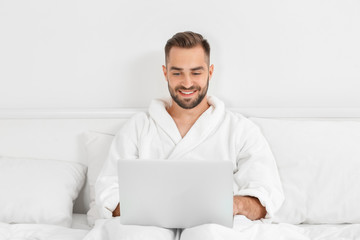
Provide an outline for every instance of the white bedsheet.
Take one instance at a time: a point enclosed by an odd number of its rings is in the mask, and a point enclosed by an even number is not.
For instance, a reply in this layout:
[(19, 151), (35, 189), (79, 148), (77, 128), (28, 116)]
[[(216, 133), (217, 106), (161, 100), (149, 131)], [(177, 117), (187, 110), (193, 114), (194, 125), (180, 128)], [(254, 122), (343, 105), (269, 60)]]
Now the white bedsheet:
[[(209, 224), (183, 230), (181, 234), (181, 239), (186, 240), (196, 240), (200, 239), (215, 240), (221, 239), (232, 240), (238, 239), (255, 240), (259, 239), (264, 240), (286, 240), (290, 239), (295, 240), (340, 240), (350, 239), (355, 240), (360, 239), (360, 224), (324, 225), (295, 225), (282, 223), (280, 224), (271, 224), (258, 221), (253, 222), (241, 216), (236, 216), (233, 229), (214, 224)], [(155, 227), (129, 226), (120, 225), (119, 218), (113, 219), (103, 219), (97, 221), (93, 230), (88, 235), (84, 240), (91, 240), (100, 239), (105, 240), (109, 239), (128, 240), (132, 239), (145, 240), (155, 239), (159, 240), (172, 239), (177, 239), (176, 231), (168, 229), (164, 229)]]
[(76, 213), (72, 215), (72, 223), (71, 228), (76, 229), (90, 230), (91, 228), (88, 223), (87, 216), (86, 214), (76, 214)]
[(119, 216), (116, 218), (104, 219), (100, 219), (95, 222), (95, 226), (91, 231), (86, 237), (85, 240), (99, 240), (97, 239), (106, 240), (153, 240), (151, 239), (160, 240), (169, 240), (176, 239), (176, 230), (150, 226), (123, 225), (120, 222)]
[(283, 223), (275, 224), (264, 223), (260, 221), (255, 221), (253, 222), (241, 216), (236, 216), (233, 229), (226, 228), (215, 224), (210, 224), (184, 230), (181, 235), (182, 240), (205, 239), (224, 239), (228, 240), (243, 239), (253, 240), (257, 239), (266, 240), (289, 240), (287, 239), (296, 240), (342, 240), (349, 239), (353, 240), (360, 239), (360, 224), (350, 224), (328, 225), (295, 225)]
[(307, 236), (311, 237), (311, 239), (324, 240), (337, 240), (342, 239), (340, 240), (349, 239), (356, 239), (356, 240), (360, 239), (360, 224), (339, 224), (337, 225), (298, 225), (304, 232)]
[(43, 224), (16, 224), (0, 223), (0, 240), (80, 240), (84, 238), (89, 231), (89, 227), (86, 220), (86, 214), (73, 214), (73, 221), (72, 228), (68, 228), (60, 226)]
[(88, 230), (76, 229), (68, 228), (54, 225), (38, 224), (14, 224), (0, 223), (0, 240), (26, 240), (71, 240), (78, 240), (83, 239), (88, 232)]

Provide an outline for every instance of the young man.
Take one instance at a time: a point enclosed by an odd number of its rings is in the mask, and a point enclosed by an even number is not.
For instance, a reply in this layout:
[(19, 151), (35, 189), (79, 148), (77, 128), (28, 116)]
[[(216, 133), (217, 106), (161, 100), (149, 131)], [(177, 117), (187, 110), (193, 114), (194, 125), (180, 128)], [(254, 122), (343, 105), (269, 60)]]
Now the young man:
[(243, 215), (252, 220), (264, 218), (270, 218), (283, 202), (283, 193), (277, 170), (276, 164), (268, 145), (257, 126), (241, 115), (226, 111), (223, 102), (216, 98), (207, 95), (208, 87), (215, 67), (210, 64), (210, 47), (207, 41), (199, 34), (191, 32), (182, 32), (174, 35), (167, 43), (165, 47), (165, 66), (162, 66), (167, 85), (172, 99), (153, 100), (147, 113), (139, 113), (130, 119), (116, 136), (110, 150), (109, 156), (96, 184), (96, 195), (97, 203), (102, 210), (103, 217), (120, 216), (119, 206), (117, 174), (117, 160), (122, 159), (191, 159), (195, 160), (210, 159), (228, 160), (232, 162), (234, 167), (234, 192), (233, 215)]

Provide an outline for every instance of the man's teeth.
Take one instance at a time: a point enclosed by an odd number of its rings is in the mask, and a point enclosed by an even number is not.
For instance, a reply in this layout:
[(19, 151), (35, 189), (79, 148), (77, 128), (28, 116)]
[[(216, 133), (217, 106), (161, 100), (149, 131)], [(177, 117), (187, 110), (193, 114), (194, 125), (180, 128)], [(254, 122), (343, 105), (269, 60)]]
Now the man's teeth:
[(184, 94), (189, 94), (187, 95), (194, 93), (192, 92), (186, 92), (180, 91)]

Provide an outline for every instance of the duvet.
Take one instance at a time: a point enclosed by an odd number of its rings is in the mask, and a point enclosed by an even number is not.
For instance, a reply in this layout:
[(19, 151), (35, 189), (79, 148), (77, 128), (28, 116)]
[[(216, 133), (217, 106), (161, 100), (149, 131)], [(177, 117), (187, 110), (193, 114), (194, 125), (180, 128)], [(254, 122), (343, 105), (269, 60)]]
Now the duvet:
[(84, 238), (89, 231), (80, 229), (75, 229), (52, 225), (42, 224), (16, 224), (0, 223), (0, 240), (61, 240), (79, 240)]
[(85, 240), (93, 240), (97, 239), (108, 240), (106, 239), (128, 240), (132, 239), (147, 240), (151, 239), (164, 240), (180, 239), (185, 240), (196, 240), (200, 239), (215, 240), (221, 239), (232, 240), (246, 239), (247, 240), (255, 240), (259, 239), (264, 240), (286, 240), (290, 239), (295, 240), (330, 240), (349, 239), (353, 240), (360, 239), (360, 224), (317, 225), (295, 225), (283, 223), (277, 224), (266, 223), (261, 221), (251, 221), (242, 216), (236, 216), (234, 220), (234, 225), (232, 229), (213, 224), (203, 225), (179, 231), (171, 229), (165, 229), (154, 227), (130, 226), (125, 226), (120, 224), (119, 218), (107, 219), (102, 219), (97, 221), (93, 230), (86, 236)]

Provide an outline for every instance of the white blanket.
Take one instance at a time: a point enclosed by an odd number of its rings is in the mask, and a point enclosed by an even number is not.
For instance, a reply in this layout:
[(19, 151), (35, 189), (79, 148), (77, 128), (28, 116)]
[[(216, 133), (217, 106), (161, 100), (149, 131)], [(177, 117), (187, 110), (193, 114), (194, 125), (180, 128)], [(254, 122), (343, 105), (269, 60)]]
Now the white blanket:
[(177, 235), (178, 231), (175, 229), (167, 229), (158, 227), (148, 226), (122, 225), (120, 222), (120, 216), (115, 218), (107, 219), (100, 219), (95, 222), (95, 226), (87, 236), (84, 240), (99, 240), (97, 239), (106, 240), (160, 240), (172, 240), (178, 239)]
[(241, 115), (226, 111), (223, 102), (214, 97), (208, 97), (208, 102), (210, 106), (198, 119), (186, 135), (182, 138), (174, 121), (165, 109), (171, 103), (167, 100), (154, 100), (151, 104), (148, 113), (139, 113), (127, 122), (116, 136), (110, 150), (109, 156), (100, 175), (96, 184), (96, 201), (103, 218), (110, 218), (119, 200), (117, 170), (117, 160), (122, 159), (175, 159), (232, 161), (234, 168), (234, 194), (242, 196), (246, 195), (257, 197), (268, 212), (266, 217), (270, 218), (283, 202), (283, 193), (275, 161), (268, 144), (257, 126), (249, 120)]
[(0, 240), (79, 240), (84, 238), (89, 231), (80, 229), (73, 229), (54, 225), (38, 224), (14, 224), (0, 223)]
[[(234, 220), (234, 225), (233, 229), (214, 224), (208, 224), (188, 229), (182, 230), (180, 240), (197, 240), (201, 239), (212, 240), (264, 240), (316, 240), (348, 240), (355, 240), (360, 239), (360, 224), (319, 225), (295, 225), (282, 223), (278, 224), (272, 224), (259, 221), (251, 221), (242, 216), (236, 216)], [(119, 218), (103, 219), (97, 221), (94, 228), (84, 240), (94, 240), (98, 239), (107, 240), (150, 240), (154, 239), (159, 240), (175, 240), (179, 238), (176, 230), (157, 228), (159, 227), (151, 227), (135, 226), (131, 225), (127, 226), (120, 224)]]

